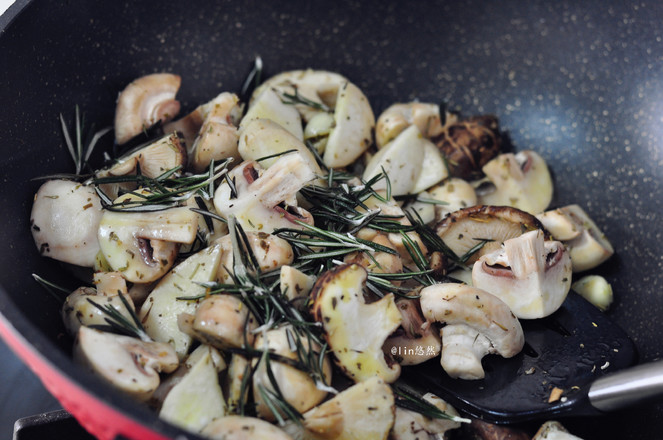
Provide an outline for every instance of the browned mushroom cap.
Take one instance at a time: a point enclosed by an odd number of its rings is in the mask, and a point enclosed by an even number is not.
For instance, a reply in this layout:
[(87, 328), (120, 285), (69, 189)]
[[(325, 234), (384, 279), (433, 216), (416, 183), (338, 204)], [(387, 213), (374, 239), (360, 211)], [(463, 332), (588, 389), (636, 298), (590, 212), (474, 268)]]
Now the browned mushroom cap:
[(181, 83), (181, 76), (165, 73), (159, 73), (140, 77), (129, 84), (121, 93), (117, 102), (115, 118), (115, 136), (118, 144), (122, 144), (141, 133), (144, 128), (152, 125), (159, 121), (165, 122), (169, 121), (179, 112), (180, 106), (179, 102), (174, 99)]
[(436, 225), (436, 233), (453, 252), (460, 258), (472, 255), (467, 261), (468, 265), (477, 260), (480, 256), (498, 249), (505, 240), (519, 236), (526, 232), (544, 228), (540, 221), (532, 215), (516, 208), (501, 206), (478, 205), (473, 207), (461, 209), (450, 214)]

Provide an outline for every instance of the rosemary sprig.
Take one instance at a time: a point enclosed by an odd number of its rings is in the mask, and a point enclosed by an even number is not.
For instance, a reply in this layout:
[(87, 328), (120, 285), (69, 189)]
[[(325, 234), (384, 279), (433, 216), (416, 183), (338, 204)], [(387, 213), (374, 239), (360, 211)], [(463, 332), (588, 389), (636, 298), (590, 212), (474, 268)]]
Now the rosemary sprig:
[(58, 302), (62, 302), (71, 292), (70, 290), (49, 281), (34, 273), (33, 272), (32, 277), (36, 281), (54, 297)]
[(137, 338), (147, 342), (154, 341), (146, 332), (134, 310), (122, 293), (119, 293), (119, 297), (123, 305), (130, 317), (130, 320), (111, 304), (105, 304), (101, 305), (92, 299), (88, 298), (88, 302), (105, 314), (105, 321), (109, 324), (105, 326), (91, 326), (91, 327), (106, 331), (112, 332)]
[(256, 56), (253, 63), (252, 67), (245, 79), (243, 83), (239, 94), (241, 102), (248, 102), (249, 98), (253, 91), (260, 85), (262, 81), (263, 67), (263, 62), (261, 56)]
[(80, 114), (78, 105), (75, 105), (75, 111), (74, 128), (75, 144), (62, 114), (59, 115), (62, 133), (65, 140), (66, 146), (74, 162), (75, 168), (75, 175), (79, 176), (83, 170), (88, 167), (88, 161), (98, 141), (106, 134), (112, 130), (112, 127), (108, 127), (94, 133), (91, 137), (88, 142), (84, 143), (82, 134), (84, 127), (84, 121)]
[(282, 102), (289, 105), (301, 104), (323, 112), (332, 113), (332, 109), (324, 103), (311, 100), (299, 94), (298, 87), (294, 85), (292, 86), (294, 93), (282, 92)]

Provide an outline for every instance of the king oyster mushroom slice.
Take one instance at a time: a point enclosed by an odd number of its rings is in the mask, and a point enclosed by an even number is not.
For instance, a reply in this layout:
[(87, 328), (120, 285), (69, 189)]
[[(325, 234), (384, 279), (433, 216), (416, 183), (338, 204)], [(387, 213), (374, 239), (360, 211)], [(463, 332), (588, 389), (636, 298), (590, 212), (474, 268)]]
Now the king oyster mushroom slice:
[[(89, 301), (93, 301), (98, 305), (104, 307), (109, 305), (131, 322), (131, 313), (134, 309), (133, 301), (128, 294), (126, 282), (120, 273), (114, 272), (107, 273), (99, 272), (94, 274), (93, 281), (97, 288), (85, 287), (80, 287), (66, 297), (62, 307), (62, 314), (64, 325), (70, 335), (75, 336), (81, 326), (107, 325), (107, 314)], [(131, 310), (128, 310), (119, 295), (123, 295)]]
[(481, 256), (498, 249), (505, 240), (519, 236), (525, 232), (543, 228), (541, 222), (534, 216), (524, 211), (515, 208), (504, 206), (493, 206), (479, 205), (474, 207), (464, 208), (451, 213), (436, 225), (435, 229), (437, 234), (452, 251), (460, 258), (467, 257), (466, 264), (471, 264)]
[(211, 422), (201, 430), (201, 434), (205, 437), (214, 440), (293, 440), (293, 438), (273, 424), (255, 417), (251, 417), (232, 415), (228, 415), (217, 419)]
[(42, 255), (64, 262), (85, 267), (94, 267), (96, 256), (100, 249), (97, 237), (97, 232), (103, 213), (100, 199), (93, 188), (76, 182), (65, 180), (50, 180), (41, 185), (34, 198), (30, 219), (31, 231), (36, 245)]
[[(331, 364), (325, 355), (322, 365), (322, 371), (325, 377), (325, 384), (317, 384), (310, 374), (294, 367), (275, 360), (270, 361), (269, 374), (265, 362), (258, 359), (253, 359), (254, 372), (252, 377), (253, 393), (257, 414), (262, 418), (273, 422), (276, 418), (269, 406), (263, 399), (263, 392), (271, 393), (276, 392), (269, 375), (273, 377), (285, 401), (301, 413), (312, 408), (321, 402), (326, 397), (327, 392), (324, 387), (331, 382)], [(292, 325), (286, 325), (278, 328), (267, 330), (256, 337), (254, 344), (255, 349), (272, 353), (297, 361), (299, 357), (297, 345), (290, 345), (299, 338), (301, 345), (301, 350), (311, 354), (317, 360), (319, 356), (320, 347), (309, 345), (309, 340), (303, 335), (297, 335), (297, 331)]]
[(396, 304), (402, 316), (402, 322), (400, 328), (385, 341), (384, 350), (391, 354), (398, 363), (403, 366), (416, 365), (438, 356), (441, 349), (441, 342), (437, 330), (423, 317), (418, 300), (402, 297), (396, 300)]
[[(226, 219), (233, 214), (244, 230), (260, 231), (269, 233), (278, 228), (289, 227), (301, 228), (296, 221), (313, 224), (313, 219), (310, 213), (296, 205), (296, 194), (306, 184), (312, 181), (316, 176), (306, 161), (300, 154), (294, 152), (282, 156), (266, 171), (255, 161), (246, 161), (231, 170), (215, 192), (214, 203), (217, 212)], [(229, 185), (228, 181), (233, 182), (233, 188)]]
[(241, 118), (242, 108), (236, 95), (231, 93), (223, 93), (216, 98), (216, 104), (209, 109), (197, 136), (188, 153), (191, 161), (191, 167), (194, 172), (200, 173), (207, 169), (212, 160), (219, 161), (227, 159), (239, 160), (238, 143), (239, 136), (237, 127)]
[[(97, 235), (101, 251), (106, 261), (114, 271), (121, 272), (128, 281), (139, 283), (146, 283), (157, 280), (171, 268), (177, 255), (180, 243), (190, 244), (195, 240), (197, 228), (197, 214), (186, 207), (175, 207), (157, 211), (116, 211), (106, 210), (101, 218)], [(118, 205), (140, 202), (141, 198), (149, 195), (149, 190), (140, 190), (119, 197), (114, 203)]]
[(574, 272), (580, 272), (594, 268), (606, 261), (614, 252), (612, 245), (596, 224), (580, 206), (574, 204), (543, 213), (537, 216), (554, 238), (563, 242), (568, 249), (570, 254)]
[(420, 301), (423, 314), (428, 320), (445, 324), (441, 331), (442, 342), (441, 365), (449, 377), (473, 380), (484, 378), (485, 374), (480, 360), (487, 354), (498, 354), (506, 358), (513, 357), (521, 351), (524, 345), (524, 333), (518, 320), (507, 305), (497, 297), (483, 290), (458, 283), (446, 283), (424, 287), (420, 293)]
[(169, 373), (173, 371), (179, 366), (179, 360), (173, 348), (169, 344), (150, 341), (144, 341), (132, 337), (108, 333), (83, 326), (79, 329), (74, 345), (74, 360), (89, 368), (92, 372), (119, 389), (140, 400), (147, 400), (157, 388), (160, 382), (159, 372)]
[(441, 411), (451, 417), (451, 419), (432, 419), (414, 411), (408, 410), (398, 407), (396, 408), (394, 426), (392, 430), (392, 436), (393, 440), (420, 440), (422, 433), (426, 438), (432, 436), (436, 438), (442, 438), (446, 432), (460, 427), (462, 419), (454, 408), (442, 399), (431, 393), (427, 393), (421, 398), (428, 403), (434, 406)]
[(146, 128), (160, 121), (164, 123), (170, 121), (180, 111), (180, 105), (175, 96), (181, 84), (180, 76), (167, 73), (158, 73), (141, 77), (130, 83), (120, 94), (118, 98), (115, 115), (115, 136), (118, 144), (123, 144), (142, 132)]
[(488, 179), (494, 186), (494, 190), (484, 192), (479, 194), (479, 204), (512, 206), (535, 215), (544, 211), (549, 205), (552, 199), (553, 191), (553, 183), (546, 163), (540, 155), (533, 151), (523, 151), (516, 154), (510, 153), (501, 154), (486, 164), (482, 169)]
[(535, 230), (505, 241), (501, 249), (483, 256), (474, 264), (472, 274), (473, 286), (484, 290), (498, 297), (507, 304), (518, 318), (529, 319), (540, 318), (550, 315), (560, 307), (569, 292), (572, 277), (571, 258), (560, 241), (544, 241), (544, 234), (542, 230)]
[(417, 127), (419, 131), (424, 137), (429, 139), (439, 135), (442, 131), (443, 125), (441, 119), (440, 109), (439, 105), (431, 103), (412, 102), (408, 103), (397, 103), (390, 106), (378, 117), (375, 129), (376, 146), (381, 148), (397, 137), (404, 130), (413, 125)]
[(339, 365), (346, 375), (358, 382), (377, 375), (390, 384), (400, 376), (400, 366), (385, 355), (382, 348), (388, 336), (398, 328), (402, 320), (400, 312), (395, 304), (393, 294), (389, 294), (377, 301), (370, 303), (365, 302), (363, 290), (367, 277), (366, 269), (356, 264), (339, 266), (324, 273), (315, 284), (311, 293), (311, 315), (323, 327), (326, 339)]

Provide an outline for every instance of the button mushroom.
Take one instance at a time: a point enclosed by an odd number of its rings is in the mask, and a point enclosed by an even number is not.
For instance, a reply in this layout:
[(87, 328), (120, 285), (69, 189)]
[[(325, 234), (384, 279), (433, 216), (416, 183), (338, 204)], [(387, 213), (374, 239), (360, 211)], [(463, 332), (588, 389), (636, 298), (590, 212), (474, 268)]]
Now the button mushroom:
[(180, 76), (167, 73), (158, 73), (141, 77), (130, 83), (119, 95), (116, 108), (115, 119), (115, 136), (118, 144), (123, 144), (143, 131), (145, 127), (149, 127), (159, 121), (167, 122), (179, 113), (180, 105), (175, 96), (181, 84)]
[[(222, 182), (215, 192), (214, 205), (218, 213), (225, 218), (233, 214), (244, 230), (251, 231), (260, 231), (269, 233), (278, 228), (289, 227), (301, 228), (295, 221), (300, 221), (310, 224), (314, 223), (312, 216), (305, 210), (296, 206), (296, 193), (306, 184), (315, 178), (314, 172), (300, 154), (290, 153), (280, 157), (269, 169), (265, 170), (255, 161), (246, 161), (229, 172), (226, 179)], [(228, 183), (233, 181), (233, 186)]]
[(402, 132), (409, 127), (413, 125), (417, 127), (420, 133), (426, 138), (436, 137), (440, 135), (443, 127), (441, 117), (439, 105), (430, 103), (412, 102), (408, 103), (397, 103), (392, 105), (380, 114), (377, 120), (375, 131), (376, 144), (378, 148), (382, 148), (395, 138)]
[(211, 422), (202, 429), (201, 433), (204, 437), (215, 440), (294, 440), (289, 435), (274, 425), (258, 418), (252, 417), (229, 415), (217, 419)]
[(242, 119), (240, 125), (241, 130), (248, 124), (255, 120), (262, 119), (267, 119), (272, 121), (286, 130), (299, 140), (303, 142), (304, 136), (301, 118), (298, 111), (294, 106), (284, 103), (277, 92), (270, 88), (265, 88), (259, 95), (255, 96), (250, 105), (246, 114)]
[(501, 154), (486, 164), (482, 169), (486, 176), (494, 186), (494, 190), (481, 193), (479, 199), (480, 204), (512, 206), (535, 215), (544, 211), (551, 202), (553, 193), (553, 183), (547, 166), (543, 158), (537, 153), (533, 151), (523, 151), (516, 154), (510, 153)]
[[(139, 283), (146, 283), (157, 280), (173, 266), (180, 243), (192, 243), (196, 237), (197, 225), (197, 214), (186, 207), (175, 207), (158, 211), (134, 212), (105, 210), (101, 219), (97, 235), (101, 251), (106, 261), (114, 271), (121, 272), (128, 281)], [(150, 193), (146, 190), (126, 194), (115, 200), (115, 204), (135, 202)]]
[(505, 241), (501, 249), (483, 256), (474, 264), (472, 274), (473, 285), (498, 297), (507, 304), (518, 318), (531, 319), (544, 317), (550, 315), (560, 307), (569, 292), (572, 277), (571, 260), (562, 243), (557, 241), (544, 240), (543, 230), (535, 230)]
[(446, 373), (451, 377), (472, 380), (484, 378), (485, 374), (480, 360), (487, 354), (498, 354), (506, 358), (513, 357), (521, 351), (524, 345), (524, 335), (520, 323), (505, 303), (495, 296), (478, 288), (456, 283), (429, 285), (420, 291), (420, 301), (423, 314), (428, 320), (445, 324), (441, 331), (442, 341), (441, 364)]
[(612, 245), (596, 224), (579, 205), (569, 205), (558, 209), (546, 212), (537, 216), (554, 238), (563, 242), (568, 249), (570, 254), (574, 272), (580, 272), (594, 268), (606, 261), (614, 252)]
[(452, 251), (460, 258), (467, 257), (467, 263), (471, 264), (482, 255), (498, 249), (505, 240), (519, 236), (525, 232), (544, 228), (539, 220), (532, 215), (518, 209), (504, 206), (487, 206), (480, 205), (462, 209), (451, 213), (436, 225), (435, 229), (437, 234)]
[[(459, 428), (462, 423), (457, 419), (433, 419), (416, 412), (398, 407), (396, 407), (394, 426), (392, 430), (392, 436), (393, 440), (420, 440), (422, 435), (426, 438), (433, 436), (440, 438), (448, 431)], [(426, 393), (421, 399), (425, 401), (451, 417), (459, 418), (457, 411), (449, 404), (432, 393)]]
[(377, 301), (370, 303), (365, 302), (362, 290), (367, 278), (367, 271), (359, 265), (352, 264), (339, 266), (324, 273), (315, 284), (311, 293), (311, 313), (315, 320), (323, 325), (327, 341), (341, 369), (351, 378), (356, 381), (362, 381), (377, 375), (389, 383), (395, 381), (400, 374), (400, 367), (383, 353), (382, 348), (387, 337), (397, 329), (402, 319), (399, 311), (394, 302), (393, 294), (387, 295)]
[(30, 217), (31, 232), (36, 245), (42, 255), (61, 261), (79, 266), (94, 267), (96, 256), (100, 249), (97, 237), (97, 232), (103, 213), (100, 199), (93, 188), (76, 182), (64, 180), (51, 180), (42, 184), (35, 196)]
[(402, 316), (402, 322), (400, 328), (386, 340), (384, 348), (402, 366), (416, 365), (436, 357), (440, 354), (441, 344), (438, 332), (423, 316), (420, 307), (418, 299), (404, 298), (400, 298), (395, 302)]
[(159, 372), (172, 372), (177, 368), (179, 361), (172, 347), (168, 344), (157, 342), (146, 342), (136, 338), (108, 333), (83, 326), (79, 329), (74, 346), (74, 359), (117, 388), (140, 400), (147, 400), (157, 388), (160, 382)]

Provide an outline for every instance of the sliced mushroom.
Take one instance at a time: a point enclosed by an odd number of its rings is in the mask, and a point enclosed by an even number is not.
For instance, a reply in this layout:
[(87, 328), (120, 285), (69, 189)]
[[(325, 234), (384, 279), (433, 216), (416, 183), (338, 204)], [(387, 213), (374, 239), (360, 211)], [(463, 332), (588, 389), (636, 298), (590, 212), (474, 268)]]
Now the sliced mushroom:
[(451, 377), (472, 380), (481, 379), (486, 375), (480, 361), (486, 354), (498, 354), (506, 358), (513, 357), (521, 351), (524, 345), (524, 335), (520, 323), (506, 304), (494, 295), (477, 288), (455, 283), (446, 283), (424, 287), (420, 293), (420, 301), (423, 314), (428, 320), (445, 324), (441, 331), (443, 345), (441, 353), (441, 364), (446, 373)]
[(229, 362), (227, 374), (224, 381), (223, 387), (224, 393), (227, 399), (228, 409), (229, 413), (237, 413), (240, 406), (240, 402), (247, 402), (249, 394), (250, 387), (245, 386), (252, 370), (250, 362), (246, 357), (236, 353), (232, 353)]
[[(252, 377), (253, 391), (253, 396), (256, 403), (256, 411), (261, 418), (271, 421), (275, 420), (275, 416), (267, 403), (263, 400), (262, 393), (275, 391), (269, 375), (273, 377), (285, 401), (301, 413), (305, 412), (321, 402), (327, 396), (327, 391), (317, 387), (316, 381), (309, 374), (294, 367), (274, 360), (270, 361), (270, 370), (269, 374), (264, 361), (259, 363), (257, 359), (252, 362), (255, 369)], [(268, 330), (260, 334), (253, 343), (255, 349), (277, 354), (289, 359), (298, 360), (298, 349), (290, 344), (297, 339), (297, 330), (289, 324), (278, 328)], [(299, 336), (302, 350), (313, 353), (317, 363), (319, 347), (309, 345), (309, 341), (304, 337)], [(331, 382), (331, 364), (326, 356), (321, 367), (327, 384)]]
[(540, 155), (533, 151), (523, 151), (516, 154), (510, 153), (501, 154), (486, 164), (482, 169), (486, 176), (494, 186), (494, 190), (480, 195), (479, 200), (480, 204), (512, 206), (535, 215), (544, 211), (549, 205), (552, 199), (553, 191), (553, 183), (546, 163)]
[(323, 153), (326, 147), (329, 136), (335, 125), (334, 116), (330, 113), (322, 112), (314, 116), (305, 126), (303, 135), (304, 137), (304, 141), (314, 147), (320, 156)]
[(418, 299), (400, 298), (395, 302), (401, 314), (402, 320), (400, 328), (386, 340), (384, 347), (385, 351), (391, 354), (394, 359), (402, 366), (417, 365), (438, 356), (441, 349), (441, 342), (437, 330), (423, 317)]
[(82, 325), (79, 330), (74, 346), (74, 359), (79, 363), (87, 367), (93, 372), (112, 385), (140, 400), (147, 400), (156, 389), (160, 382), (159, 372), (171, 372), (175, 370), (179, 363), (177, 355), (169, 344), (157, 342), (147, 342), (131, 337), (102, 332)]
[[(148, 283), (156, 280), (165, 274), (173, 265), (181, 242), (191, 244), (195, 240), (197, 228), (197, 214), (185, 207), (176, 207), (158, 211), (135, 212), (106, 210), (101, 219), (97, 235), (101, 251), (106, 261), (114, 271), (121, 272), (128, 281), (139, 283)], [(115, 200), (116, 204), (136, 202), (150, 193), (145, 190), (126, 194)]]
[(81, 326), (107, 325), (106, 314), (89, 301), (92, 300), (100, 306), (111, 306), (127, 319), (131, 321), (131, 313), (124, 304), (119, 295), (123, 296), (133, 311), (133, 302), (127, 291), (126, 282), (119, 273), (95, 273), (93, 278), (97, 288), (85, 287), (80, 287), (67, 296), (61, 310), (65, 328), (71, 336), (75, 336)]
[[(296, 206), (296, 194), (306, 184), (313, 180), (316, 176), (306, 161), (300, 154), (290, 153), (280, 157), (269, 169), (265, 170), (255, 161), (246, 161), (229, 172), (227, 177), (215, 191), (214, 203), (217, 213), (226, 218), (232, 214), (246, 231), (260, 231), (269, 233), (278, 228), (285, 227), (301, 228), (296, 221), (313, 224), (312, 215), (302, 208)], [(233, 182), (232, 188), (228, 181)]]
[(427, 138), (436, 137), (441, 134), (443, 125), (441, 119), (440, 108), (438, 104), (415, 102), (408, 103), (396, 103), (387, 108), (378, 118), (375, 130), (376, 146), (381, 148), (397, 137), (400, 133), (412, 125), (416, 126), (421, 134)]
[(200, 173), (207, 169), (212, 160), (217, 161), (228, 159), (239, 160), (238, 143), (239, 137), (237, 128), (241, 115), (241, 107), (238, 96), (231, 93), (223, 93), (216, 98), (215, 103), (209, 110), (199, 131), (198, 135), (193, 143), (189, 152), (192, 171)]
[(367, 271), (359, 265), (352, 264), (339, 266), (324, 273), (315, 284), (311, 294), (312, 298), (311, 313), (315, 320), (323, 325), (326, 339), (339, 365), (346, 375), (356, 381), (362, 381), (374, 376), (378, 376), (390, 383), (396, 380), (400, 374), (400, 365), (395, 363), (383, 353), (382, 348), (387, 337), (397, 329), (401, 322), (401, 315), (394, 302), (393, 294), (389, 294), (374, 303), (366, 303), (362, 291), (367, 278)]
[(535, 230), (505, 241), (501, 249), (482, 256), (474, 265), (472, 273), (473, 286), (484, 290), (498, 297), (507, 304), (518, 318), (529, 319), (540, 318), (550, 315), (560, 307), (569, 292), (572, 277), (571, 260), (562, 243), (557, 241), (544, 241), (544, 234), (542, 230)]
[[(401, 273), (403, 270), (403, 264), (401, 258), (398, 254), (394, 254), (381, 251), (364, 251), (360, 252), (354, 252), (347, 255), (343, 258), (344, 263), (351, 264), (358, 264), (365, 268), (369, 273)], [(368, 228), (357, 233), (358, 237), (362, 238), (377, 244), (391, 249), (396, 250), (395, 246), (391, 242), (387, 234)], [(394, 285), (399, 285), (399, 281), (394, 281)], [(370, 233), (370, 239), (366, 234)]]
[(481, 205), (472, 207), (461, 209), (450, 214), (436, 225), (436, 233), (453, 252), (460, 258), (467, 257), (467, 264), (472, 264), (482, 255), (498, 250), (505, 240), (519, 236), (525, 232), (537, 229), (543, 229), (543, 225), (532, 215), (518, 209), (504, 206), (488, 206)]
[(63, 180), (50, 180), (41, 185), (34, 198), (30, 219), (31, 231), (36, 245), (42, 255), (64, 262), (86, 267), (93, 267), (100, 248), (97, 238), (97, 232), (103, 213), (100, 199), (92, 187), (71, 181)]
[(436, 220), (440, 221), (447, 215), (452, 212), (477, 205), (477, 195), (472, 185), (463, 179), (451, 177), (440, 184), (428, 190), (431, 198), (446, 203), (435, 205), (435, 214)]
[(201, 283), (213, 281), (221, 258), (221, 245), (216, 244), (188, 257), (169, 272), (157, 285), (142, 305), (139, 316), (147, 333), (157, 341), (168, 342), (172, 344), (180, 358), (184, 358), (193, 342), (191, 336), (181, 331), (178, 325), (178, 316), (185, 313), (193, 314), (197, 307), (199, 298), (205, 295), (206, 289)]
[(599, 275), (586, 275), (581, 278), (572, 284), (571, 288), (592, 304), (602, 311), (606, 311), (613, 302), (613, 293), (612, 286), (608, 283), (606, 279)]
[(270, 88), (264, 88), (259, 95), (255, 96), (251, 103), (246, 114), (242, 119), (239, 128), (243, 130), (246, 125), (255, 120), (262, 119), (267, 119), (274, 122), (286, 130), (299, 140), (303, 142), (304, 136), (301, 118), (298, 111), (293, 105), (284, 103), (278, 93)]
[(294, 267), (287, 265), (283, 265), (280, 269), (280, 291), (289, 301), (293, 303), (299, 308), (305, 307), (310, 292), (317, 278), (314, 276), (306, 274)]
[(167, 122), (177, 115), (180, 109), (180, 105), (175, 96), (181, 84), (181, 76), (165, 73), (158, 73), (141, 77), (130, 83), (119, 95), (115, 115), (115, 136), (118, 144), (123, 144), (143, 131), (145, 127), (151, 126), (158, 121)]
[(391, 433), (393, 440), (416, 440), (427, 437), (434, 436), (439, 439), (448, 431), (459, 428), (461, 424), (458, 412), (450, 405), (442, 399), (431, 393), (426, 393), (422, 399), (454, 419), (433, 419), (425, 416), (417, 412), (396, 407), (394, 426)]
[(548, 421), (544, 422), (531, 440), (582, 440), (581, 438), (571, 434), (566, 429), (562, 424), (556, 421)]
[(606, 261), (614, 252), (613, 247), (604, 234), (584, 210), (578, 205), (569, 205), (555, 210), (546, 212), (538, 216), (539, 219), (554, 238), (563, 242), (569, 250), (574, 272), (580, 272), (594, 268)]
[(290, 436), (276, 426), (270, 423), (260, 419), (252, 417), (229, 415), (217, 419), (211, 422), (201, 430), (201, 434), (207, 438), (215, 440), (294, 440)]

